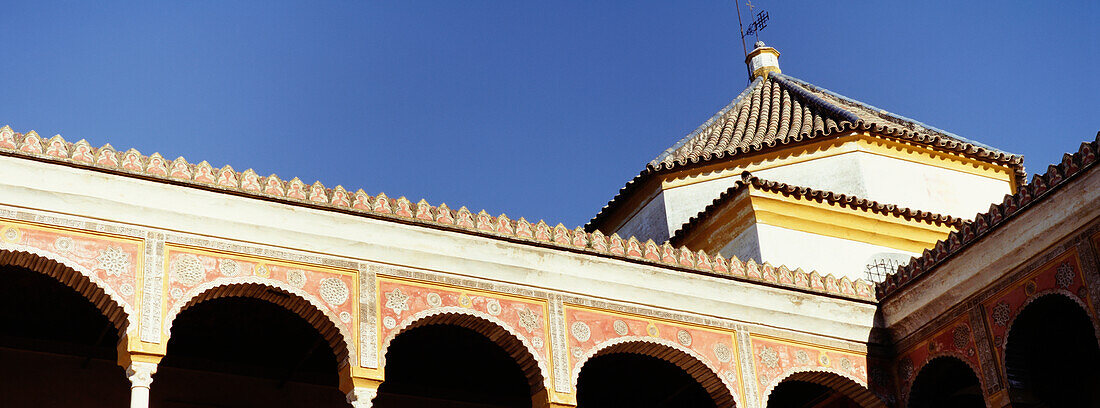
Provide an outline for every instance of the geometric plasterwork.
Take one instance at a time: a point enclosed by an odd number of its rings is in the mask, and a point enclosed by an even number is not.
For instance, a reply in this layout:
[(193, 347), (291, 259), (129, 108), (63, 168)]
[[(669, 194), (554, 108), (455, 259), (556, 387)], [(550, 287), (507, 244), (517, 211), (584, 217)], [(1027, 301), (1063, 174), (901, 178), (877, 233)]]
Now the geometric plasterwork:
[(757, 379), (755, 386), (762, 406), (773, 389), (791, 374), (806, 372), (818, 372), (835, 374), (853, 381), (867, 389), (868, 367), (866, 355), (760, 335), (752, 334), (750, 338), (753, 364)]
[(969, 314), (963, 314), (940, 330), (898, 354), (897, 363), (895, 370), (898, 379), (901, 383), (902, 401), (907, 400), (913, 382), (927, 363), (938, 357), (949, 356), (956, 358), (967, 364), (973, 371), (974, 375), (980, 379), (984, 390), (988, 382), (982, 376), (982, 366), (977, 343), (975, 339), (984, 329), (971, 327)]
[(565, 308), (566, 334), (572, 385), (575, 389), (584, 364), (603, 350), (613, 347), (625, 349), (622, 345), (632, 343), (645, 348), (647, 344), (660, 345), (680, 351), (687, 358), (691, 358), (701, 363), (724, 384), (728, 392), (737, 401), (743, 400), (743, 393), (737, 344), (735, 332), (685, 324), (635, 315), (568, 304)]
[(378, 309), (377, 338), (382, 340), (378, 346), (379, 366), (384, 368), (386, 349), (396, 336), (423, 320), (445, 315), (464, 315), (493, 323), (506, 331), (522, 343), (538, 365), (545, 387), (550, 390), (553, 378), (549, 370), (550, 352), (548, 306), (545, 300), (463, 288), (426, 282), (379, 276), (376, 283), (376, 292)]
[(1009, 286), (988, 298), (981, 305), (988, 323), (990, 340), (997, 351), (996, 356), (1000, 366), (1003, 367), (1003, 360), (1008, 334), (1016, 317), (1032, 301), (1040, 297), (1051, 294), (1063, 295), (1079, 304), (1091, 316), (1095, 313), (1088, 295), (1088, 290), (1082, 278), (1081, 267), (1076, 248), (1071, 249), (1017, 280)]
[(87, 232), (9, 219), (0, 218), (0, 250), (30, 253), (50, 259), (76, 270), (98, 286), (126, 312), (128, 322), (127, 331), (137, 331), (139, 317), (134, 307), (139, 304), (141, 295), (140, 287), (145, 261), (144, 240), (96, 232)]
[(174, 244), (165, 244), (164, 261), (163, 295), (165, 300), (163, 307), (163, 334), (170, 337), (172, 322), (191, 299), (214, 288), (238, 284), (253, 284), (271, 287), (302, 298), (327, 317), (343, 337), (351, 362), (355, 362), (357, 331), (356, 323), (359, 319), (358, 277), (356, 271), (320, 265), (300, 263), (242, 254), (210, 250)]

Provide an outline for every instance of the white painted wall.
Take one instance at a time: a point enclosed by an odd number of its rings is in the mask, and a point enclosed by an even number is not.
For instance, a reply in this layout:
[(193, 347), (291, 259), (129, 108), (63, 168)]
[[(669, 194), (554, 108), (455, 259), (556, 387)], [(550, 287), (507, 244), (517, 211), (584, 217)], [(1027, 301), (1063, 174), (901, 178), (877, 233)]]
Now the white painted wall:
[(1002, 201), (1005, 194), (1010, 194), (1010, 186), (1008, 182), (972, 174), (900, 160), (861, 151), (858, 155), (863, 173), (862, 177), (866, 186), (867, 198), (886, 203), (968, 219), (972, 219), (977, 213), (986, 212), (992, 203)]
[(866, 266), (873, 255), (884, 253), (902, 254), (907, 259), (918, 254), (911, 253), (887, 247), (810, 233), (764, 224), (756, 224), (756, 229), (759, 242), (760, 261), (769, 262), (775, 266), (785, 265), (790, 269), (801, 268), (805, 271), (815, 270), (823, 274), (832, 274), (838, 277), (846, 276), (852, 279), (866, 279)]
[(665, 196), (664, 192), (660, 192), (617, 231), (609, 231), (608, 236), (611, 232), (615, 232), (625, 239), (633, 235), (644, 242), (647, 239), (653, 239), (655, 242), (662, 243), (668, 240), (671, 236), (667, 225), (667, 219), (665, 203)]

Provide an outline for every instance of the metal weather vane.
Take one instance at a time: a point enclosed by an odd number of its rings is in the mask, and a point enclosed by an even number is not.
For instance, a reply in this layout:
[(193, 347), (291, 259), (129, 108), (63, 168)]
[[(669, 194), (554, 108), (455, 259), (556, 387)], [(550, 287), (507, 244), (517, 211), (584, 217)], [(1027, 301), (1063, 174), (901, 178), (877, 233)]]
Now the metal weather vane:
[[(752, 35), (757, 40), (759, 40), (759, 32), (766, 28), (770, 17), (767, 11), (762, 9), (756, 13), (755, 18), (749, 25), (747, 29), (744, 26), (741, 19), (740, 9), (739, 4), (736, 8), (738, 17), (739, 28), (743, 49), (746, 56), (748, 55), (747, 48), (745, 44), (745, 37)], [(749, 0), (746, 4), (749, 8), (751, 14), (756, 6)], [(751, 72), (750, 72), (748, 77), (752, 77)]]

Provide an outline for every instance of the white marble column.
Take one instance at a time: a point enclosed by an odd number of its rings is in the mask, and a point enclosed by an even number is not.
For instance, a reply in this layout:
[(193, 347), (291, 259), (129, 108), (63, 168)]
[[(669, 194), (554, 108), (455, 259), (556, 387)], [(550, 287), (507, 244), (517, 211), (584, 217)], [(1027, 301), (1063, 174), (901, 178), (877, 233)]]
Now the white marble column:
[(157, 370), (157, 364), (149, 362), (132, 362), (126, 370), (126, 373), (131, 383), (131, 408), (149, 408), (149, 400), (150, 386), (153, 380), (152, 376)]
[(373, 404), (373, 400), (377, 395), (377, 388), (365, 387), (355, 387), (352, 391), (347, 394), (347, 400), (353, 408), (371, 408)]

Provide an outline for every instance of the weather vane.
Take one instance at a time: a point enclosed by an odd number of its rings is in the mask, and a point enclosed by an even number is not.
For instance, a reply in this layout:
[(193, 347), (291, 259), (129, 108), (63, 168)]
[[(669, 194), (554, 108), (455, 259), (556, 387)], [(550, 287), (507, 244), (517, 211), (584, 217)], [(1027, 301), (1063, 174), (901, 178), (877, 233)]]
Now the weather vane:
[[(756, 13), (755, 19), (748, 27), (746, 30), (742, 22), (739, 4), (736, 8), (738, 17), (738, 21), (744, 54), (748, 56), (747, 48), (745, 44), (745, 37), (752, 35), (757, 40), (759, 40), (759, 32), (765, 28), (766, 28), (769, 17), (768, 12), (763, 9)], [(756, 6), (749, 0), (746, 4), (750, 10), (750, 16)], [(752, 77), (751, 72), (750, 72), (748, 77)]]

